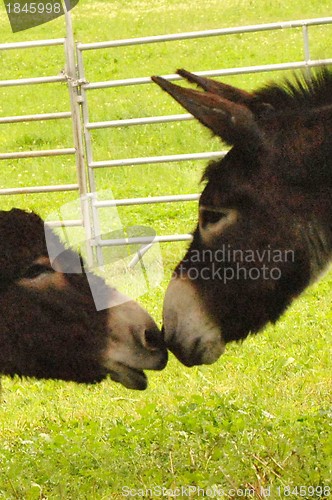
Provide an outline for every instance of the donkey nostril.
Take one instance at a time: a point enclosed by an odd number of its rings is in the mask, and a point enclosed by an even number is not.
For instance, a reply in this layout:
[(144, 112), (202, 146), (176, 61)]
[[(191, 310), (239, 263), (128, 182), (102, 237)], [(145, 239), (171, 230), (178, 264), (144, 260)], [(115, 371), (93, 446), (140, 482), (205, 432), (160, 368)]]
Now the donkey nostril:
[(161, 334), (159, 330), (157, 329), (146, 329), (144, 333), (144, 344), (147, 349), (151, 351), (158, 350), (163, 347), (163, 342)]

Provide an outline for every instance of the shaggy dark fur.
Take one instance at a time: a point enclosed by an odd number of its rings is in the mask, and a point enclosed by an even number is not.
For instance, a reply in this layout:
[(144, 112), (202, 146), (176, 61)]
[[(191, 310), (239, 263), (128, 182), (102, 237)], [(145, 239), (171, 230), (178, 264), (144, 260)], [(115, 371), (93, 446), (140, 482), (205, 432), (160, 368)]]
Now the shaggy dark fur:
[[(40, 257), (49, 257), (45, 241), (43, 221), (35, 214), (14, 209), (9, 212), (0, 212), (0, 328), (0, 370), (2, 374), (32, 376), (39, 378), (58, 378), (80, 382), (97, 382), (107, 376), (107, 370), (101, 364), (101, 352), (105, 349), (108, 338), (106, 325), (107, 311), (96, 311), (85, 274), (67, 274), (68, 288), (63, 290), (28, 291), (17, 283), (20, 278), (31, 277), (39, 272), (48, 271), (34, 266), (33, 262)], [(82, 296), (85, 303), (82, 308)]]
[[(275, 322), (294, 298), (300, 293), (326, 269), (332, 258), (332, 72), (326, 68), (319, 71), (311, 79), (295, 76), (295, 82), (286, 81), (281, 84), (271, 84), (251, 94), (241, 90), (180, 70), (179, 74), (200, 86), (204, 92), (176, 86), (158, 77), (153, 79), (206, 126), (233, 147), (224, 158), (209, 165), (202, 179), (207, 183), (200, 199), (201, 212), (200, 222), (195, 231), (193, 240), (183, 260), (176, 269), (176, 274), (184, 276), (191, 269), (199, 270), (197, 279), (192, 280), (210, 316), (220, 327), (225, 342), (242, 339), (250, 333), (258, 332), (269, 321)], [(279, 267), (280, 279), (246, 279), (242, 277), (223, 282), (225, 268), (235, 269), (239, 265), (246, 269)], [(222, 209), (235, 209), (239, 215), (236, 222), (212, 237), (208, 243), (204, 236), (209, 228), (213, 231), (222, 220)], [(292, 251), (284, 261), (274, 263), (266, 256), (260, 260), (257, 256), (268, 248), (283, 252)], [(208, 262), (203, 257), (205, 250), (229, 249), (231, 258), (226, 254), (225, 260)], [(209, 279), (201, 279), (202, 267), (220, 268), (220, 273)], [(233, 251), (250, 249), (256, 257), (250, 262), (245, 262)], [(181, 340), (172, 338), (170, 348)], [(197, 252), (202, 256), (201, 261), (197, 263)]]
[[(46, 245), (44, 223), (36, 214), (14, 209), (8, 212), (0, 211), (0, 374), (27, 376), (42, 378), (69, 380), (87, 383), (99, 382), (109, 373), (105, 366), (105, 351), (110, 352), (109, 357), (112, 362), (112, 318), (116, 308), (97, 311), (90, 289), (82, 259), (76, 253), (64, 248), (59, 239), (50, 229), (46, 229), (48, 243), (64, 249), (52, 266), (48, 259), (48, 250)], [(135, 338), (138, 354), (133, 346), (134, 365), (128, 359), (128, 366), (134, 366), (130, 376), (139, 380), (129, 387), (144, 389), (146, 385), (142, 368), (160, 369), (166, 364), (167, 356), (156, 327), (150, 316), (137, 306), (140, 311), (138, 315), (143, 334), (146, 321), (151, 347), (151, 357), (156, 356), (156, 361), (144, 364), (143, 354), (148, 351), (149, 346), (142, 335), (143, 347), (140, 343), (141, 337)], [(116, 292), (108, 287), (100, 277), (90, 275), (100, 293), (106, 291), (109, 295)], [(128, 335), (134, 335), (136, 326), (133, 319), (133, 324), (127, 328)], [(115, 361), (125, 363), (115, 352)], [(118, 348), (119, 340), (114, 340), (115, 350)], [(115, 371), (112, 378), (121, 381)]]

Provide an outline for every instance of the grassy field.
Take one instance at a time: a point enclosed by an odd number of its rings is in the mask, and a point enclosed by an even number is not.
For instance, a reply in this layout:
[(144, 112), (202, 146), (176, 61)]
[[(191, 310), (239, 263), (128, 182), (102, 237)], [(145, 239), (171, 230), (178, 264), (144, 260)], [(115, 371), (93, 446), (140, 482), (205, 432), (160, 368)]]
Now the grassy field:
[[(99, 500), (154, 496), (199, 498), (203, 495), (218, 498), (332, 498), (332, 466), (331, 327), (332, 273), (310, 288), (287, 312), (276, 326), (269, 326), (262, 335), (246, 340), (242, 345), (231, 345), (219, 362), (212, 366), (185, 368), (172, 357), (163, 373), (150, 373), (148, 390), (142, 393), (129, 391), (108, 380), (97, 386), (86, 387), (68, 383), (3, 378), (3, 400), (0, 406), (0, 499), (28, 499)], [(164, 0), (137, 1), (81, 0), (72, 13), (76, 40), (86, 42), (326, 16), (331, 15), (330, 0), (290, 2), (211, 0), (200, 2)], [(86, 79), (94, 81), (173, 73), (177, 67), (199, 70), (280, 62), (302, 59), (301, 30), (287, 31), (181, 42), (86, 52)], [(93, 133), (94, 160), (219, 150), (223, 147), (195, 122), (103, 130)], [(203, 161), (98, 170), (97, 183), (99, 190), (111, 189), (115, 197), (142, 196), (199, 192)], [(175, 104), (151, 84), (140, 87), (93, 91), (89, 95), (91, 121), (96, 121), (181, 112)], [(76, 182), (73, 157), (0, 161), (0, 188)], [(0, 126), (0, 152), (72, 147), (71, 126), (67, 120)], [(67, 90), (64, 84), (0, 88), (0, 116), (69, 110)], [(191, 232), (196, 222), (196, 203), (119, 209), (122, 223), (151, 226), (159, 234)], [(59, 74), (63, 66), (62, 48), (0, 52), (1, 79)], [(185, 250), (182, 242), (161, 245), (165, 275), (161, 284), (139, 299), (160, 324), (163, 294), (173, 267)], [(77, 193), (1, 197), (1, 209), (14, 206), (35, 210), (45, 217), (64, 203), (76, 199)], [(17, 34), (12, 33), (3, 7), (0, 3), (0, 43), (60, 37), (64, 35), (64, 18)], [(331, 58), (332, 26), (310, 29), (311, 58)], [(226, 79), (249, 89), (281, 75), (267, 73)]]

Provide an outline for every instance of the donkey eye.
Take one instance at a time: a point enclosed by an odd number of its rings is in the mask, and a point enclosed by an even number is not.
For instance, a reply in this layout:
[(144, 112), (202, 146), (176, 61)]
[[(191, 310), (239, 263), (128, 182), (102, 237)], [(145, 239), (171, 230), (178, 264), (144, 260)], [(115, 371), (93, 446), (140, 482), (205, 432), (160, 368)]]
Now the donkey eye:
[(222, 218), (227, 217), (227, 213), (226, 212), (206, 209), (201, 209), (200, 212), (200, 218), (201, 226), (204, 227), (209, 224), (215, 224), (219, 222)]
[(209, 207), (201, 206), (199, 212), (199, 228), (200, 234), (204, 243), (208, 245), (213, 244), (214, 240), (222, 235), (225, 230), (233, 225), (237, 222), (239, 215), (237, 209), (233, 208), (221, 208)]
[(34, 279), (41, 275), (42, 274), (49, 273), (53, 273), (54, 271), (52, 268), (45, 265), (39, 264), (33, 264), (26, 270), (22, 276), (22, 278), (27, 279)]

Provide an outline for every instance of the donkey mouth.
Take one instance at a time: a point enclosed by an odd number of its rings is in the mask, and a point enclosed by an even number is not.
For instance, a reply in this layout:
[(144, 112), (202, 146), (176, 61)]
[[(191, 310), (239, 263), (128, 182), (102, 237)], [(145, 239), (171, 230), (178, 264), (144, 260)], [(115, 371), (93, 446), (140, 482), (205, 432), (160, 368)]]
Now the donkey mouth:
[(188, 353), (185, 352), (182, 346), (177, 343), (173, 342), (172, 344), (168, 345), (168, 348), (177, 359), (185, 366), (190, 368), (191, 367), (198, 365), (204, 364), (205, 363), (201, 360), (201, 356), (193, 350), (192, 350)]
[[(208, 365), (216, 362), (224, 351), (225, 343), (221, 340), (219, 328), (210, 328), (208, 331), (209, 335), (205, 338), (202, 336), (186, 337), (187, 342), (181, 342), (177, 337), (177, 332), (171, 330), (167, 336), (166, 345), (169, 350), (181, 363), (187, 367), (191, 367), (199, 365)], [(163, 327), (162, 332), (165, 338), (165, 328)]]
[[(175, 334), (170, 335), (166, 344), (168, 350), (184, 365), (188, 367), (191, 367), (197, 364), (201, 364), (199, 361), (197, 356), (193, 348), (189, 353), (185, 352), (184, 348), (180, 343), (175, 340)], [(163, 325), (162, 330), (162, 334), (165, 339), (165, 329)]]
[(113, 370), (108, 371), (111, 379), (116, 382), (121, 383), (125, 387), (129, 389), (140, 390), (144, 390), (147, 388), (148, 382), (147, 378), (143, 370), (135, 369), (123, 364), (119, 364), (117, 371)]

